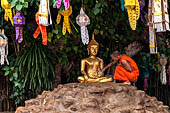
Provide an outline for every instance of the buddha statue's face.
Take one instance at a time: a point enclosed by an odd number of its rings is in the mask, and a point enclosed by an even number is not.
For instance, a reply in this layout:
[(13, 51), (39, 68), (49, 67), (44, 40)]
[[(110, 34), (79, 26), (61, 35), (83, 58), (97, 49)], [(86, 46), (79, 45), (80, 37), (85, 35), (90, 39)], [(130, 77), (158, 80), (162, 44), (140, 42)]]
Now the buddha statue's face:
[(91, 45), (88, 49), (89, 54), (92, 56), (96, 56), (98, 52), (98, 45)]

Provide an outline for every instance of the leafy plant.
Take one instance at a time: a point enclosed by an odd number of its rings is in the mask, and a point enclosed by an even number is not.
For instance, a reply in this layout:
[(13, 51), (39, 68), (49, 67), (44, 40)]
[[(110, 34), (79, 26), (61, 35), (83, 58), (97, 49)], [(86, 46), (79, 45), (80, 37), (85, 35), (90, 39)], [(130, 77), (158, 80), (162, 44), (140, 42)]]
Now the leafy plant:
[(19, 11), (23, 9), (24, 8), (28, 8), (28, 2), (27, 2), (24, 0), (12, 0), (10, 1), (11, 5), (10, 8), (14, 8), (15, 6), (16, 10), (18, 10)]
[(12, 95), (11, 93), (10, 98), (15, 100), (15, 104), (17, 105), (21, 103), (23, 100), (23, 96), (25, 92), (23, 84), (23, 80), (19, 77), (19, 72), (18, 67), (17, 67), (14, 65), (16, 58), (12, 57), (9, 58), (11, 58), (10, 61), (10, 65), (8, 66), (4, 66), (3, 69), (5, 73), (4, 72), (4, 76), (8, 77), (10, 82), (13, 87), (12, 88)]
[[(10, 64), (9, 66), (5, 66), (3, 67), (4, 73), (4, 75), (9, 77), (9, 81), (10, 81), (13, 87), (12, 89), (12, 93), (10, 97), (15, 100), (15, 104), (17, 105), (24, 101), (25, 99), (29, 99), (36, 95), (40, 93), (44, 90), (49, 90), (53, 88), (54, 87), (52, 85), (55, 74), (54, 76), (54, 71), (52, 62), (53, 58), (51, 55), (50, 50), (39, 43), (40, 44), (36, 44), (35, 42), (28, 47), (21, 51), (18, 57), (16, 58), (11, 58), (10, 60)], [(28, 93), (29, 91), (29, 95), (25, 95), (26, 91)]]
[(19, 70), (19, 71), (21, 74), (21, 78), (23, 78), (23, 87), (25, 87), (33, 91), (35, 91), (35, 93), (38, 93), (45, 89), (47, 90), (52, 89), (52, 82), (54, 78), (55, 75), (54, 74), (53, 64), (52, 63), (53, 59), (51, 55), (52, 55), (49, 51), (49, 49), (45, 47), (41, 44), (40, 43), (38, 44), (34, 42), (28, 47), (21, 51), (20, 55), (17, 57), (16, 62), (16, 66), (18, 66)]

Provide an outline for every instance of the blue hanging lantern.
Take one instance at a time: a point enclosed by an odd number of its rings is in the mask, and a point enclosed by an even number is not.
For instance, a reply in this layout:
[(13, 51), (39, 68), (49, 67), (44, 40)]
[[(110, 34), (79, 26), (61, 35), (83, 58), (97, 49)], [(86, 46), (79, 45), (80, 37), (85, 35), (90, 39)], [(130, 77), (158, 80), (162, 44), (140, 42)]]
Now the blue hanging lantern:
[(20, 43), (23, 41), (23, 27), (25, 24), (25, 18), (22, 12), (23, 11), (17, 11), (16, 15), (13, 17), (13, 21), (16, 31), (16, 42), (17, 40), (19, 44)]

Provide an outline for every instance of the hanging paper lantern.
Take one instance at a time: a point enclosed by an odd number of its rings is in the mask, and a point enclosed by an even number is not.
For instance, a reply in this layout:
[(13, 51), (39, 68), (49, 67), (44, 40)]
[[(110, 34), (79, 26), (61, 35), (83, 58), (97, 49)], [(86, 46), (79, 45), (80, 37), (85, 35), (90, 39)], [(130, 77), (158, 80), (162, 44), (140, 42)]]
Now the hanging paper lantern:
[(152, 5), (154, 10), (152, 10), (152, 15), (153, 13), (152, 17), (153, 17), (152, 21), (153, 23), (153, 28), (157, 29), (156, 30), (156, 32), (162, 32), (168, 30), (169, 30), (169, 17), (167, 7), (168, 3), (167, 5), (167, 0), (153, 0), (153, 5)]
[(132, 29), (132, 30), (136, 30), (136, 22), (139, 18), (140, 14), (140, 9), (138, 0), (127, 0), (123, 1), (125, 2), (124, 6), (127, 10), (128, 12), (129, 22)]
[[(37, 24), (38, 24), (38, 26), (34, 34), (33, 33), (34, 38), (37, 38), (41, 31), (42, 35), (42, 41), (43, 45), (47, 45), (47, 35), (46, 26), (51, 25), (52, 23), (52, 21), (50, 11), (49, 4), (49, 0), (41, 0), (40, 3), (39, 9), (35, 16)], [(48, 20), (49, 18), (47, 17), (50, 17), (50, 24)]]
[(166, 32), (164, 31), (169, 30), (169, 17), (167, 7), (168, 7), (167, 0), (149, 0), (148, 9), (148, 14), (149, 28), (149, 32), (150, 48), (150, 53), (153, 54), (157, 53), (156, 39), (156, 35), (155, 32)]
[(25, 24), (25, 18), (22, 12), (23, 11), (17, 11), (16, 15), (14, 16), (13, 21), (15, 27), (16, 33), (16, 40), (19, 44), (20, 43), (23, 41), (23, 27)]
[(5, 12), (4, 18), (7, 22), (9, 18), (9, 20), (10, 20), (12, 25), (13, 25), (12, 12), (11, 8), (10, 7), (10, 2), (9, 4), (8, 0), (1, 0), (1, 4), (2, 8), (6, 11)]
[(157, 46), (156, 43), (157, 45), (156, 40), (156, 35), (154, 27), (153, 29), (152, 16), (152, 0), (149, 0), (148, 9), (148, 15), (149, 29), (149, 41), (150, 53), (152, 54), (156, 54), (157, 52)]
[(145, 0), (137, 0), (139, 1), (140, 9), (140, 17), (142, 22), (146, 24), (145, 14), (147, 13), (142, 9), (145, 7)]
[(56, 3), (57, 8), (59, 9), (61, 7), (62, 1), (64, 3), (65, 9), (66, 11), (70, 6), (70, 1), (68, 0), (57, 0)]
[(151, 23), (156, 32), (166, 32), (164, 31), (169, 30), (169, 17), (167, 8), (168, 6), (167, 2), (169, 1), (166, 0), (149, 0), (149, 5), (148, 9), (149, 7), (149, 11), (148, 14), (149, 12), (150, 25)]
[(4, 30), (0, 30), (0, 57), (1, 55), (0, 60), (1, 65), (5, 64), (4, 63), (4, 61), (6, 61), (8, 65), (9, 63), (7, 58), (8, 52), (8, 39), (4, 34)]
[(160, 58), (160, 63), (162, 67), (161, 68), (160, 79), (162, 84), (165, 85), (166, 85), (167, 82), (166, 77), (166, 67), (165, 69), (167, 62), (167, 58), (163, 53)]
[(88, 30), (86, 26), (90, 24), (90, 20), (88, 16), (87, 16), (83, 10), (83, 8), (81, 8), (80, 13), (76, 18), (77, 25), (78, 24), (81, 28), (81, 35), (82, 41), (84, 45), (89, 43), (89, 39)]
[(64, 17), (63, 25), (62, 32), (64, 36), (66, 34), (66, 30), (70, 33), (71, 33), (71, 29), (69, 19), (69, 17), (72, 13), (72, 6), (70, 6), (68, 10), (59, 11), (57, 17), (57, 21), (56, 19), (57, 23), (58, 24), (59, 24), (61, 20), (61, 15), (65, 16)]
[[(40, 1), (39, 10), (39, 24), (44, 25), (42, 26), (47, 26), (52, 24), (51, 13), (50, 14), (50, 9), (49, 4), (50, 6), (49, 0), (42, 0)], [(50, 18), (50, 24), (48, 20), (48, 19)]]
[(155, 28), (154, 30), (153, 26), (149, 26), (149, 41), (150, 53), (153, 54), (157, 54), (157, 48), (156, 37)]

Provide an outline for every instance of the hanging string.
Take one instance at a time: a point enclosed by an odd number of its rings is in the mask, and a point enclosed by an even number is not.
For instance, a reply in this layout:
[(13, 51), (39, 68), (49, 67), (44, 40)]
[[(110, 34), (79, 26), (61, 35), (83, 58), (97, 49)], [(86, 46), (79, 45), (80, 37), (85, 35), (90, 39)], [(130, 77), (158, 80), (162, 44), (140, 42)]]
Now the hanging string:
[(84, 2), (84, 0), (81, 0), (81, 4), (84, 11), (85, 11)]
[(70, 18), (69, 19), (70, 21), (77, 33), (78, 32), (79, 33), (78, 29), (77, 29)]

